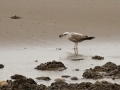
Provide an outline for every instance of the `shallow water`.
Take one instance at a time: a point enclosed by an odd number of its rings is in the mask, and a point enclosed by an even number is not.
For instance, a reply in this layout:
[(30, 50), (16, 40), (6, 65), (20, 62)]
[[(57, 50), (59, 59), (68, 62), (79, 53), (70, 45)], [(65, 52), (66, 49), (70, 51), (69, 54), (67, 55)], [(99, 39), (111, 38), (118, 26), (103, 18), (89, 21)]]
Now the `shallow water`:
[[(85, 69), (92, 68), (95, 66), (100, 65), (102, 65), (109, 61), (110, 61), (117, 64), (118, 65), (120, 65), (120, 61), (119, 63), (120, 58), (119, 53), (120, 53), (119, 49), (120, 47), (116, 48), (117, 47), (109, 43), (109, 47), (113, 47), (112, 48), (108, 48), (108, 45), (104, 43), (104, 45), (102, 44), (100, 45), (99, 43), (99, 47), (95, 47), (95, 45), (85, 46), (80, 45), (82, 46), (79, 49), (79, 55), (75, 55), (73, 49), (68, 47), (72, 47), (71, 46), (65, 47), (66, 46), (61, 46), (62, 50), (55, 50), (57, 49), (52, 47), (44, 48), (37, 47), (21, 48), (13, 47), (12, 49), (8, 48), (6, 49), (2, 49), (1, 47), (0, 56), (0, 63), (4, 64), (5, 65), (4, 69), (0, 69), (0, 74), (1, 72), (0, 79), (1, 80), (5, 80), (10, 79), (10, 76), (16, 74), (21, 74), (30, 78), (32, 78), (36, 80), (35, 81), (40, 84), (40, 83), (44, 84), (49, 85), (57, 78), (61, 78), (62, 75), (65, 75), (76, 76), (80, 79), (77, 81), (73, 81), (68, 78), (65, 80), (68, 82), (76, 83), (78, 82), (89, 81), (94, 82), (97, 80), (85, 79), (82, 76), (82, 75)], [(34, 69), (35, 67), (41, 63), (44, 63), (50, 61), (54, 61), (52, 60), (60, 61), (64, 63), (67, 68), (66, 70), (62, 71), (41, 71)], [(42, 76), (48, 76), (53, 80), (49, 81), (43, 81), (37, 80), (35, 78)], [(99, 55), (104, 56), (105, 59), (103, 60), (92, 60), (91, 57), (95, 55)], [(113, 81), (112, 79), (104, 79), (113, 82), (120, 83), (120, 81), (118, 80)], [(74, 61), (71, 59), (85, 59), (83, 60), (78, 60)], [(75, 71), (75, 69), (79, 69), (79, 71)], [(38, 60), (38, 62), (35, 62), (35, 60)]]

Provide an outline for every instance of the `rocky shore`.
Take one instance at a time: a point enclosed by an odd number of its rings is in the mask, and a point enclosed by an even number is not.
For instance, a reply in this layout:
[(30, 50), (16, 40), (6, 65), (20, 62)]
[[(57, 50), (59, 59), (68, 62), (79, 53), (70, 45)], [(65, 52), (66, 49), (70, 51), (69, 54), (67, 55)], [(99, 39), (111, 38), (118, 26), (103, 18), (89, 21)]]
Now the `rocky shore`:
[(120, 79), (120, 68), (119, 64), (118, 67), (115, 63), (109, 62), (108, 62), (102, 66), (95, 66), (94, 68), (86, 69), (87, 70), (83, 73), (83, 77), (87, 78), (88, 79), (96, 79), (109, 78), (115, 79), (118, 78)]
[[(59, 78), (55, 79), (53, 83), (50, 83), (52, 84), (48, 86), (41, 84), (36, 84), (38, 83), (33, 80), (35, 79), (30, 78), (28, 78), (25, 76), (17, 74), (13, 75), (11, 77), (12, 80), (2, 81), (0, 81), (0, 90), (120, 90), (120, 84), (114, 83), (112, 83), (107, 81), (101, 80), (103, 81), (97, 81), (94, 83), (88, 82), (74, 83), (70, 83), (66, 82), (65, 78), (70, 78), (72, 80), (79, 80), (78, 77), (72, 77), (68, 75), (64, 75), (60, 76), (63, 78)], [(97, 79), (110, 78), (114, 80), (120, 78), (120, 68), (119, 64), (118, 66), (114, 63), (110, 62), (107, 62), (107, 63), (101, 66), (95, 66), (94, 68), (86, 69), (84, 73), (83, 72), (83, 77), (87, 79)], [(43, 63), (36, 67), (37, 70), (61, 70), (58, 68), (66, 69), (65, 65), (61, 62), (53, 61), (51, 62)], [(43, 80), (48, 81), (52, 79), (48, 76), (42, 76), (35, 78), (38, 80)]]
[(3, 83), (1, 87), (0, 85), (0, 90), (120, 90), (120, 85), (115, 83), (111, 83), (106, 81), (100, 81), (102, 82), (97, 81), (94, 83), (89, 82), (75, 83), (67, 83), (64, 81), (62, 81), (58, 80), (54, 82), (49, 86), (48, 86), (41, 84), (38, 85), (33, 79), (29, 78), (24, 78), (20, 79), (17, 79), (13, 81), (12, 80), (8, 80), (3, 82), (0, 82), (0, 84)]
[(52, 71), (57, 71), (55, 70), (61, 71), (66, 69), (65, 65), (61, 62), (53, 61), (52, 62), (42, 63), (35, 68), (35, 69), (45, 71), (45, 70)]

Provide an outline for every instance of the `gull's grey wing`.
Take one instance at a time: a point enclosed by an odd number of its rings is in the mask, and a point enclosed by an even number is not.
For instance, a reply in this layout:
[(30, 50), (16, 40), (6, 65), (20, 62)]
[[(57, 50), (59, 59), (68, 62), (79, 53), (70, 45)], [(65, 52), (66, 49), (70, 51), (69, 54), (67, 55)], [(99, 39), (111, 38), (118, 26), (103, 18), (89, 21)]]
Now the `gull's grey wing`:
[(68, 39), (73, 42), (79, 42), (83, 41), (84, 38), (88, 36), (77, 33), (71, 33), (71, 34)]

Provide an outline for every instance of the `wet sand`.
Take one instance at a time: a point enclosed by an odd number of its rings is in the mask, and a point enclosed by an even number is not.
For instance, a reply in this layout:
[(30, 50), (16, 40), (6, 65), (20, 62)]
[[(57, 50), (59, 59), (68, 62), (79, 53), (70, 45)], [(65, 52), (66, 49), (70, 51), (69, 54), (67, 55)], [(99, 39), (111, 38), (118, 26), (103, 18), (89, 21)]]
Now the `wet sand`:
[[(120, 30), (120, 11), (119, 13), (120, 4), (119, 6), (120, 0), (113, 1), (113, 0), (106, 1), (102, 0), (98, 1), (99, 0), (92, 1), (88, 0), (88, 1), (81, 0), (81, 1), (77, 0), (77, 1), (70, 0), (62, 1), (50, 0), (52, 1), (46, 0), (48, 1), (40, 0), (33, 0), (35, 1), (29, 0), (19, 1), (13, 0), (9, 2), (6, 0), (2, 0), (0, 4), (0, 12), (1, 10), (0, 19), (0, 63), (5, 65), (4, 69), (0, 69), (0, 80), (5, 80), (10, 79), (10, 76), (17, 74), (21, 74), (28, 77), (35, 79), (37, 83), (41, 83), (43, 84), (50, 85), (56, 78), (60, 78), (63, 75), (77, 76), (79, 80), (77, 81), (71, 81), (70, 78), (66, 79), (67, 82), (77, 83), (79, 82), (88, 81), (95, 82), (96, 80), (87, 79), (83, 79), (82, 75), (85, 69), (92, 68), (98, 65), (102, 65), (109, 61), (120, 65), (119, 59), (120, 59), (119, 51), (120, 47), (119, 48), (120, 40), (119, 36)], [(82, 33), (91, 36), (95, 36), (97, 39), (90, 41), (86, 41), (79, 44), (79, 56), (74, 55), (73, 46), (75, 44), (65, 39), (65, 38), (61, 39), (57, 36), (65, 31)], [(68, 69), (64, 71), (38, 71), (34, 69), (38, 64), (54, 60), (59, 61), (64, 63)], [(36, 80), (35, 78), (41, 76), (46, 76), (47, 74), (52, 80), (47, 82), (43, 81)], [(93, 60), (90, 58), (95, 55), (99, 55), (104, 56), (105, 59), (101, 61)], [(119, 78), (114, 81), (111, 79), (104, 79), (111, 82), (120, 83)], [(23, 18), (20, 19), (11, 19), (10, 17), (16, 15), (17, 15)], [(70, 59), (77, 59), (75, 58), (85, 59), (78, 61), (73, 61)], [(56, 48), (60, 48), (63, 50), (56, 50)], [(75, 69), (79, 69), (79, 71), (75, 71)], [(38, 60), (38, 63), (33, 61)]]
[[(91, 48), (92, 50), (85, 48), (87, 50), (84, 50), (84, 48), (78, 50), (82, 52), (82, 53), (77, 56), (74, 54), (73, 49), (69, 48), (69, 49), (62, 48), (65, 50), (57, 50), (54, 48), (38, 48), (40, 47), (32, 49), (31, 48), (25, 49), (21, 49), (17, 50), (15, 49), (9, 50), (11, 49), (4, 51), (6, 50), (1, 50), (0, 55), (1, 63), (5, 65), (4, 69), (1, 69), (0, 71), (1, 73), (0, 80), (6, 80), (11, 78), (9, 77), (15, 74), (20, 74), (36, 80), (37, 83), (40, 83), (44, 84), (49, 85), (57, 78), (61, 78), (62, 75), (66, 75), (75, 76), (79, 78), (79, 80), (77, 81), (73, 81), (69, 79), (71, 78), (66, 79), (67, 82), (76, 83), (80, 82), (87, 81), (95, 82), (97, 80), (88, 79), (84, 79), (82, 76), (85, 69), (92, 68), (98, 65), (100, 66), (104, 64), (109, 61), (110, 61), (117, 64), (118, 65), (120, 65), (119, 61), (120, 57), (116, 55), (118, 54), (109, 53), (113, 50), (107, 49), (107, 53), (105, 49), (106, 48), (101, 48), (96, 51), (95, 49)], [(67, 68), (66, 70), (62, 71), (41, 71), (34, 69), (37, 66), (41, 63), (49, 62), (50, 61), (54, 61), (52, 60), (60, 61), (64, 63)], [(49, 76), (52, 80), (47, 82), (45, 81), (41, 81), (34, 79), (37, 77), (39, 77), (40, 76)], [(104, 56), (105, 59), (103, 60), (95, 60), (91, 59), (93, 55), (97, 55), (95, 54)], [(120, 79), (113, 81), (115, 80), (105, 78), (104, 80), (108, 80), (108, 81), (120, 83), (119, 80)], [(72, 59), (76, 59), (76, 58), (80, 59), (84, 59), (85, 60), (76, 61), (72, 61)], [(102, 49), (103, 54), (98, 50)], [(116, 51), (119, 53), (118, 48)], [(74, 70), (76, 69), (79, 69), (79, 71)], [(35, 60), (38, 60), (38, 62), (35, 62)], [(104, 79), (99, 79), (102, 80)]]

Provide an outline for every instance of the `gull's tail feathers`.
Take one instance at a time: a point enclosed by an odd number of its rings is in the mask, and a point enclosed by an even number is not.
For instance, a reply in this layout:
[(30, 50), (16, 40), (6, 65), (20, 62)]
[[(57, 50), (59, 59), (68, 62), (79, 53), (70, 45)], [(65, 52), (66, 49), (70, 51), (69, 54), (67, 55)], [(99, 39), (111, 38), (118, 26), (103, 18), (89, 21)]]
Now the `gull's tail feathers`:
[(96, 38), (94, 37), (87, 37), (82, 40), (91, 40)]

